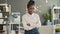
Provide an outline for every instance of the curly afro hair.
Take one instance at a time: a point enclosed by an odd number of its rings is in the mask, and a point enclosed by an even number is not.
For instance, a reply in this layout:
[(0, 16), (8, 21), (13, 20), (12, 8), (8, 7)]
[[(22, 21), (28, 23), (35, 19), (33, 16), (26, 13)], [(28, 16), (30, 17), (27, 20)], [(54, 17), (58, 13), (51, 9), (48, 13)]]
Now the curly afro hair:
[(27, 9), (28, 8), (32, 5), (35, 5), (35, 1), (31, 0), (30, 0), (27, 5)]

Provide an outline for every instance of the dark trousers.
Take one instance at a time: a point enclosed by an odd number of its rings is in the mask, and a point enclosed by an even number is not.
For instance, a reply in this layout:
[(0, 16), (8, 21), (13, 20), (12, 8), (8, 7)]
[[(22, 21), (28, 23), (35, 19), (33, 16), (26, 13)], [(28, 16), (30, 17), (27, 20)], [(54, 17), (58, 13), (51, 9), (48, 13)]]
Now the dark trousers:
[(25, 34), (39, 34), (38, 29), (36, 28), (33, 29), (28, 31), (26, 30), (25, 29)]

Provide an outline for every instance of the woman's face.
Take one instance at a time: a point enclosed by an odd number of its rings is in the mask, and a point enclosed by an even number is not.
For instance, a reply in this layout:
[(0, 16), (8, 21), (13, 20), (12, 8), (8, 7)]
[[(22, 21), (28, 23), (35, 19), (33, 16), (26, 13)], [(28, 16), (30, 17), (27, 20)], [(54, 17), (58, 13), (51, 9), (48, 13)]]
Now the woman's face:
[(31, 14), (34, 12), (34, 6), (32, 5), (28, 7), (28, 13)]

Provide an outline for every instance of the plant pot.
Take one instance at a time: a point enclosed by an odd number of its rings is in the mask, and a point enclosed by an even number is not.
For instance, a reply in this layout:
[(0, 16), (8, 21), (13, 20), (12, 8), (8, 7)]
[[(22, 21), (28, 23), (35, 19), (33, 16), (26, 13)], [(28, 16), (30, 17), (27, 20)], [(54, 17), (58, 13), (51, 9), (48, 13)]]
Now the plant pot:
[(60, 32), (56, 32), (55, 34), (60, 34)]
[(47, 22), (47, 26), (51, 26), (51, 24), (50, 20), (47, 20), (46, 24)]

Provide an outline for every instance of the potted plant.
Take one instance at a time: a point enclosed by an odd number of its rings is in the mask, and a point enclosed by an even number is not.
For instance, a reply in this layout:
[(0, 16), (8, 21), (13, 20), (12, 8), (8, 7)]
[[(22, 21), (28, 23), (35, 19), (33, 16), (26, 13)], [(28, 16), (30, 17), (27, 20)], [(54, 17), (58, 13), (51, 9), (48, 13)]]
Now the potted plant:
[(50, 21), (52, 16), (51, 15), (49, 12), (46, 12), (44, 15), (45, 20), (46, 18), (46, 23), (47, 25), (51, 25), (51, 22)]
[(55, 31), (56, 34), (60, 34), (60, 28), (56, 28)]

